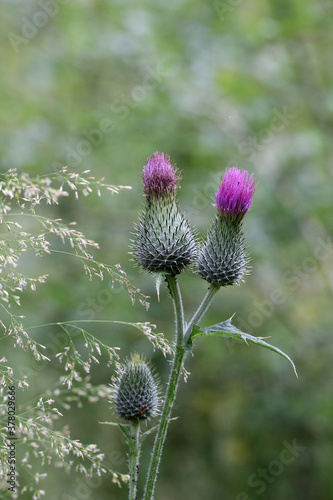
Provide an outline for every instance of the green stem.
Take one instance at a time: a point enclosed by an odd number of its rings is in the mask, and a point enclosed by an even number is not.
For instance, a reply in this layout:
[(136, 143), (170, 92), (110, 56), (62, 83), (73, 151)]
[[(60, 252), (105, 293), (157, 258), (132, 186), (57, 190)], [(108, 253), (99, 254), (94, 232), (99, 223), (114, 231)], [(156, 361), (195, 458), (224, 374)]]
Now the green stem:
[(176, 395), (177, 388), (182, 369), (183, 362), (185, 351), (183, 343), (184, 337), (184, 315), (181, 295), (178, 283), (176, 277), (170, 275), (166, 275), (166, 279), (169, 286), (170, 293), (173, 300), (176, 326), (176, 349), (169, 380), (167, 391), (158, 429), (155, 440), (149, 468), (143, 500), (152, 500), (157, 476), (159, 468), (163, 447), (172, 410)]
[(220, 288), (220, 286), (218, 285), (211, 284), (205, 296), (200, 305), (187, 326), (184, 334), (184, 338), (185, 344), (191, 336), (193, 327), (194, 324), (198, 324), (208, 309), (215, 295)]
[(130, 448), (129, 461), (129, 473), (130, 477), (129, 486), (129, 500), (138, 500), (137, 488), (139, 468), (140, 450), (141, 446), (140, 437), (140, 426), (139, 421), (131, 423), (131, 430), (130, 428), (131, 437), (130, 435), (131, 440), (129, 443)]
[(184, 319), (184, 313), (182, 299), (180, 290), (178, 282), (176, 276), (166, 275), (166, 281), (167, 281), (174, 306), (175, 323), (176, 331), (176, 338), (177, 346), (182, 346), (183, 341), (184, 327), (185, 322)]
[(153, 496), (163, 448), (171, 415), (172, 410), (176, 396), (177, 389), (183, 365), (184, 358), (187, 352), (185, 348), (186, 344), (192, 333), (193, 325), (199, 322), (209, 307), (215, 294), (221, 287), (214, 285), (210, 286), (202, 302), (185, 330), (183, 306), (179, 286), (176, 277), (166, 274), (166, 278), (174, 306), (176, 329), (176, 349), (171, 371), (165, 400), (159, 425), (154, 444), (143, 500), (152, 500)]

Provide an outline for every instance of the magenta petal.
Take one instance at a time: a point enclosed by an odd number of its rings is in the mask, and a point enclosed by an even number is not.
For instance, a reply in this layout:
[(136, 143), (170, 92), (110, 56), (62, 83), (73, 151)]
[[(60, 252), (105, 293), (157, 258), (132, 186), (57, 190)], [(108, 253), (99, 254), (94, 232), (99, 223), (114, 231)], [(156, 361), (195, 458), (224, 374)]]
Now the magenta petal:
[(144, 191), (147, 197), (155, 196), (159, 197), (165, 194), (173, 194), (176, 190), (177, 184), (181, 177), (178, 174), (177, 168), (170, 163), (170, 157), (163, 153), (155, 152), (151, 158), (147, 157), (147, 163), (143, 169), (143, 177)]
[(241, 171), (234, 167), (226, 170), (223, 180), (221, 180), (218, 192), (216, 194), (216, 204), (218, 211), (222, 214), (229, 215), (229, 216), (242, 219), (246, 213), (250, 208), (252, 204), (252, 198), (257, 186), (256, 186), (253, 173), (251, 175), (245, 170)]

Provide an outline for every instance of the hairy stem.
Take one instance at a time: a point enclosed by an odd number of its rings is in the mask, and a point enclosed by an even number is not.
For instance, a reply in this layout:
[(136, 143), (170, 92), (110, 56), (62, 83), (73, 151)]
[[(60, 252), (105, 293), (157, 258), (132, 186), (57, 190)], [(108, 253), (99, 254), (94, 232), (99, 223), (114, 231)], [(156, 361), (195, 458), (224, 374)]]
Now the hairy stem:
[(130, 431), (130, 436), (131, 440), (129, 444), (130, 448), (129, 459), (129, 473), (130, 477), (129, 486), (129, 500), (138, 500), (137, 487), (139, 468), (140, 450), (141, 446), (140, 437), (140, 426), (139, 421), (132, 423)]
[(184, 339), (184, 315), (181, 295), (178, 283), (176, 277), (166, 274), (166, 278), (174, 306), (176, 329), (176, 349), (169, 380), (167, 391), (158, 429), (155, 440), (149, 468), (143, 500), (152, 500), (157, 476), (159, 468), (163, 447), (172, 410), (176, 395), (177, 388), (182, 369), (183, 362), (185, 351), (183, 343)]
[(166, 274), (166, 278), (174, 306), (176, 329), (176, 349), (171, 371), (165, 400), (155, 440), (149, 468), (143, 500), (152, 500), (153, 496), (163, 448), (166, 436), (172, 410), (174, 403), (185, 356), (187, 352), (185, 348), (186, 344), (192, 333), (193, 325), (199, 322), (207, 310), (220, 286), (212, 285), (211, 284), (203, 300), (185, 330), (183, 306), (179, 286), (176, 277)]
[(220, 288), (220, 286), (218, 285), (211, 284), (208, 289), (206, 294), (200, 305), (187, 326), (184, 334), (184, 338), (185, 344), (191, 336), (193, 327), (194, 324), (198, 324), (208, 309), (215, 295)]

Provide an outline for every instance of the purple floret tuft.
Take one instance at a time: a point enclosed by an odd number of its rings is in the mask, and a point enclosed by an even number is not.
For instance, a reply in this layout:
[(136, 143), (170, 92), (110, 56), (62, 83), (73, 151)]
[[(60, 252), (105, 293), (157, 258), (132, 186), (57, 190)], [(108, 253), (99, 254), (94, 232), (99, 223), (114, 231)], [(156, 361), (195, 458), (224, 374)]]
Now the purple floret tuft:
[(250, 175), (246, 170), (241, 171), (234, 167), (226, 170), (223, 180), (221, 179), (219, 190), (216, 194), (216, 205), (219, 213), (229, 216), (232, 218), (242, 219), (245, 215), (252, 205), (252, 198), (257, 186), (253, 174)]
[(153, 196), (160, 197), (166, 194), (174, 194), (176, 190), (178, 181), (182, 178), (178, 174), (178, 169), (170, 163), (170, 157), (163, 153), (155, 152), (151, 158), (147, 157), (147, 163), (143, 169), (143, 175), (144, 193), (149, 198)]

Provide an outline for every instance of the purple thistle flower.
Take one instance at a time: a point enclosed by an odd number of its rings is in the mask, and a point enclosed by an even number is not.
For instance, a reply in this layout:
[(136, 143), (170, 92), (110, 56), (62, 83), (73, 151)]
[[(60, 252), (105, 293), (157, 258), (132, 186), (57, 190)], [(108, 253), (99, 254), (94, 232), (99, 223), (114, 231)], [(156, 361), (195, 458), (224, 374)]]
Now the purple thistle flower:
[(170, 157), (163, 153), (155, 152), (151, 158), (147, 157), (147, 163), (143, 168), (143, 176), (144, 192), (148, 199), (153, 196), (160, 197), (166, 194), (174, 194), (176, 190), (178, 181), (182, 178), (178, 174), (178, 169), (170, 163)]
[(216, 205), (219, 213), (230, 217), (234, 219), (243, 219), (243, 218), (252, 205), (252, 198), (257, 186), (255, 183), (254, 174), (249, 175), (249, 174), (246, 170), (241, 171), (234, 167), (226, 170), (223, 180), (221, 179), (220, 185), (217, 193), (216, 194)]

